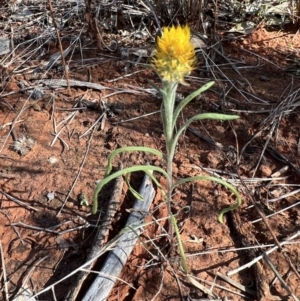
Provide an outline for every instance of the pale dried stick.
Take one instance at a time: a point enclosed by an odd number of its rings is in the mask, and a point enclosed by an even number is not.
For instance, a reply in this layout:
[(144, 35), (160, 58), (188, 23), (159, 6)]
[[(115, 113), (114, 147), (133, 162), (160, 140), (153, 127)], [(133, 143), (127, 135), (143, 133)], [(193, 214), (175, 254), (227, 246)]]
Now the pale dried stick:
[[(265, 216), (265, 218), (269, 218), (285, 211), (300, 204), (300, 202), (298, 202), (294, 204), (287, 207), (276, 212), (269, 215)], [(262, 218), (252, 221), (252, 224), (256, 223), (262, 220)]]
[[(9, 122), (7, 123), (6, 123), (0, 126), (0, 130), (1, 130), (8, 126), (11, 126), (13, 123), (13, 122)], [(14, 123), (15, 124), (19, 123), (24, 121), (25, 120), (21, 120), (14, 122)]]
[(14, 31), (12, 26), (11, 28), (11, 46), (12, 50), (11, 52), (12, 60), (15, 56), (15, 52), (14, 37)]
[(144, 71), (145, 70), (139, 70), (135, 71), (129, 74), (126, 74), (117, 78), (110, 80), (106, 81), (109, 82), (115, 82), (119, 80), (121, 80), (125, 78), (129, 77), (133, 75)]
[[(52, 148), (55, 143), (57, 139), (65, 127), (72, 122), (76, 115), (78, 111), (75, 111), (70, 114), (62, 121), (57, 125), (56, 124), (55, 118), (53, 118), (54, 126), (55, 137), (53, 139), (50, 145)], [(57, 128), (61, 123), (65, 123), (64, 124), (61, 129), (57, 132)]]
[(159, 288), (158, 288), (157, 292), (150, 301), (155, 301), (156, 299), (160, 294), (162, 290), (164, 283), (164, 274), (165, 270), (164, 269), (164, 265), (162, 264), (160, 265), (161, 269), (162, 279), (161, 279)]
[(299, 299), (295, 296), (286, 283), (282, 278), (278, 271), (277, 270), (268, 256), (264, 251), (263, 256), (263, 257), (273, 272), (277, 277), (281, 283), (281, 284), (284, 288), (292, 297), (295, 301), (299, 301)]
[(104, 99), (110, 97), (114, 95), (124, 93), (136, 94), (140, 94), (142, 93), (137, 91), (126, 89), (122, 89), (119, 91), (117, 91), (109, 94), (102, 97), (101, 98), (102, 101)]
[(160, 110), (146, 114), (140, 116), (125, 120), (122, 120), (118, 122), (113, 122), (112, 125), (121, 124), (119, 123), (124, 123), (139, 119), (150, 116), (156, 114), (160, 113), (162, 111)]
[(89, 228), (90, 226), (90, 225), (87, 221), (87, 223), (80, 226), (79, 226), (72, 228), (59, 232), (59, 235), (62, 235), (73, 231), (77, 231), (85, 228)]
[[(44, 260), (50, 256), (48, 255), (45, 256), (37, 260), (32, 267), (28, 272), (24, 280), (22, 285), (14, 299), (15, 300), (17, 300), (22, 299), (17, 297), (24, 295), (25, 291), (27, 293), (25, 297), (26, 300), (31, 301), (33, 296), (28, 297), (28, 287), (27, 283), (31, 276), (34, 271), (35, 268)], [(34, 294), (30, 292), (30, 294), (31, 294), (33, 295)], [(32, 299), (35, 300), (37, 299)], [(23, 298), (22, 300), (24, 300)]]
[(242, 48), (242, 50), (263, 60), (273, 65), (280, 70), (281, 70), (281, 67), (280, 67), (273, 62), (267, 59), (266, 58), (259, 55), (254, 52), (251, 51), (247, 49)]
[(0, 191), (0, 193), (4, 194), (7, 198), (21, 206), (24, 207), (29, 210), (30, 209), (35, 211), (39, 211), (40, 210), (35, 208), (31, 206), (30, 206), (14, 197), (10, 195), (3, 191)]
[[(68, 152), (70, 149), (70, 148), (66, 141), (59, 136), (57, 138), (59, 139), (66, 148)], [(54, 135), (55, 137), (55, 134), (51, 134)]]
[[(186, 256), (187, 258), (190, 257), (198, 256), (208, 254), (212, 254), (217, 253), (219, 254), (231, 252), (236, 252), (254, 249), (256, 250), (259, 249), (264, 249), (269, 247), (273, 247), (276, 245), (274, 244), (268, 244), (264, 245), (253, 245), (245, 247), (236, 248), (232, 248), (228, 247), (226, 250), (226, 246), (217, 248), (219, 249), (208, 251), (203, 251), (198, 253), (188, 254)], [(300, 240), (298, 241), (293, 241), (295, 242), (288, 241), (284, 241), (280, 244), (285, 245), (289, 245), (300, 244)]]
[[(267, 203), (270, 203), (275, 202), (279, 200), (284, 199), (293, 195), (300, 193), (300, 189), (299, 189), (292, 191), (282, 195), (276, 198), (270, 199), (267, 200)], [(295, 184), (285, 184), (279, 183), (281, 184), (275, 183), (277, 184), (268, 184), (270, 188), (271, 186), (275, 187), (279, 186), (280, 188), (285, 187), (292, 187), (296, 186), (299, 187), (299, 185)], [(286, 178), (288, 177), (284, 177), (282, 178), (274, 178), (275, 181), (282, 180), (288, 179)], [(246, 208), (247, 209), (254, 207), (254, 205), (251, 205)], [(269, 179), (269, 181), (272, 181), (273, 177), (272, 179)], [(292, 205), (290, 206), (295, 206), (293, 205)]]
[[(204, 52), (202, 53), (204, 54), (203, 56), (209, 68), (210, 66), (208, 62), (208, 61), (212, 63), (213, 65), (227, 81), (230, 83), (231, 87), (235, 88), (242, 97), (248, 102), (249, 102), (249, 100), (239, 88), (238, 90), (238, 88), (234, 82), (230, 80), (224, 72), (220, 69), (218, 65), (216, 65), (212, 59)], [(211, 72), (215, 80), (217, 81), (218, 79), (215, 74), (215, 73), (212, 68), (210, 68), (210, 72)], [(224, 98), (226, 95), (225, 93)], [(238, 70), (237, 72), (239, 73)], [(232, 66), (232, 63), (231, 64)]]
[(74, 180), (70, 190), (63, 203), (63, 204), (58, 212), (56, 216), (59, 216), (65, 205), (71, 194), (72, 193), (75, 186), (83, 168), (88, 155), (91, 143), (96, 127), (95, 126), (92, 132), (88, 141), (88, 143), (84, 157), (79, 169), (77, 175)]
[[(251, 261), (246, 264), (241, 266), (236, 269), (232, 270), (227, 273), (228, 276), (231, 276), (245, 269), (250, 267), (257, 262), (262, 259), (263, 259), (264, 255), (260, 255)], [(300, 231), (299, 231), (293, 235), (285, 240), (286, 241), (281, 242), (280, 241), (280, 246), (283, 246), (287, 240), (288, 241), (290, 241), (294, 239), (300, 235)], [(267, 255), (271, 253), (280, 247), (276, 245), (277, 246), (275, 246), (269, 250), (265, 251), (264, 254), (268, 254)]]
[(219, 272), (217, 272), (216, 275), (233, 286), (237, 288), (246, 293), (256, 296), (257, 294), (257, 292), (253, 290), (248, 287), (241, 284), (222, 274)]
[(53, 299), (54, 297), (54, 301), (57, 301), (55, 293), (55, 287), (53, 287), (51, 288)]
[(17, 123), (18, 119), (25, 110), (30, 97), (28, 97), (24, 103), (21, 109), (13, 121), (11, 125), (11, 127), (9, 132), (4, 140), (4, 141), (0, 150), (0, 154), (2, 152), (6, 144), (6, 143), (14, 128), (14, 125)]
[(22, 222), (16, 222), (18, 223), (13, 223), (9, 224), (12, 226), (16, 226), (25, 228), (38, 231), (41, 232), (45, 232), (55, 234), (57, 235), (60, 234), (59, 231), (56, 231), (45, 228), (38, 227), (26, 224)]
[[(17, 228), (13, 226), (12, 228), (14, 232), (15, 232), (17, 236), (20, 240), (23, 245), (25, 245), (25, 243), (20, 234)], [(6, 218), (8, 219), (10, 226), (12, 222), (11, 221), (9, 217), (9, 214), (5, 212), (2, 213), (6, 216)]]
[(59, 231), (51, 230), (57, 228), (63, 225), (69, 224), (70, 222), (69, 220), (68, 222), (62, 223), (52, 227), (48, 228), (43, 228), (30, 225), (23, 223), (24, 222), (11, 223), (10, 226), (15, 227), (21, 227), (37, 231), (39, 232), (32, 234), (32, 236), (35, 236), (40, 234), (40, 232), (45, 232), (57, 235), (62, 235), (70, 232), (79, 230), (84, 228), (88, 228), (90, 226), (89, 223), (87, 223), (83, 225), (68, 229), (67, 230)]
[(255, 168), (253, 172), (252, 177), (254, 177), (260, 165), (261, 161), (263, 158), (265, 152), (268, 146), (269, 142), (272, 137), (273, 133), (275, 129), (276, 123), (274, 122), (265, 140), (265, 141), (262, 152), (261, 153)]
[(6, 271), (5, 264), (4, 256), (3, 251), (2, 242), (0, 238), (0, 247), (1, 257), (2, 267), (3, 277), (4, 293), (5, 297), (5, 301), (9, 301), (8, 288), (8, 283)]
[(84, 264), (78, 268), (74, 270), (70, 273), (61, 279), (60, 279), (51, 285), (45, 288), (39, 292), (32, 296), (33, 298), (38, 296), (50, 290), (58, 284), (64, 281), (74, 275), (80, 271), (86, 266), (87, 266), (93, 262), (98, 258), (108, 251), (113, 249), (115, 245), (120, 238), (120, 235), (118, 235), (110, 241), (105, 245), (103, 247), (99, 252), (96, 257), (88, 261)]
[(48, 0), (49, 7), (53, 23), (53, 24), (55, 28), (57, 37), (59, 44), (59, 46), (61, 54), (62, 63), (64, 68), (67, 84), (67, 89), (69, 96), (71, 93), (69, 81), (69, 74), (68, 69), (66, 65), (64, 53), (60, 37), (60, 33), (58, 28), (57, 25), (53, 10), (52, 4), (52, 0)]
[[(6, 80), (11, 76), (11, 74), (19, 73), (20, 71), (21, 70), (15, 71), (32, 58), (32, 56), (38, 52), (43, 46), (43, 44), (42, 44), (38, 46), (36, 45), (36, 41), (34, 41), (27, 46), (29, 47), (26, 47), (19, 53), (17, 55), (4, 65), (4, 62), (10, 57), (9, 55), (6, 59), (2, 60), (0, 64), (1, 64), (6, 67), (7, 67), (14, 63), (20, 63), (15, 65), (17, 66), (3, 79)], [(15, 49), (16, 50), (22, 46), (24, 44), (29, 42), (25, 42), (17, 45)], [(35, 39), (37, 40), (43, 38), (42, 34), (40, 36)], [(38, 67), (39, 66), (44, 64), (43, 63), (39, 63)], [(28, 57), (23, 60), (23, 57), (27, 57), (26, 56)], [(45, 40), (44, 44), (48, 42), (46, 41)], [(51, 38), (47, 39), (50, 40), (50, 39)]]
[(105, 110), (97, 119), (84, 133), (79, 136), (79, 138), (81, 138), (85, 136), (93, 129), (95, 130), (97, 124), (105, 117), (106, 113)]
[[(238, 292), (232, 290), (220, 285), (216, 284), (215, 283), (215, 287), (219, 288), (223, 290), (227, 291), (236, 295), (238, 295), (245, 298), (246, 296), (247, 298), (247, 296)], [(203, 282), (209, 285), (210, 285), (214, 284), (210, 281), (193, 276), (188, 277), (191, 278), (193, 278), (200, 282)]]

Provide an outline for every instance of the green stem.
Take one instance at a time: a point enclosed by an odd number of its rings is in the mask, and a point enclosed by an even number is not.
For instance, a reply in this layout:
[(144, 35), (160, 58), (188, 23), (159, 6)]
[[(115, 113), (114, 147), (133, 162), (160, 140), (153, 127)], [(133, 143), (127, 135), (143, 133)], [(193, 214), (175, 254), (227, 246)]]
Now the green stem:
[(184, 270), (185, 274), (188, 274), (188, 269), (185, 252), (184, 249), (181, 238), (179, 230), (177, 224), (177, 222), (173, 214), (170, 214), (170, 218), (173, 226), (174, 227), (178, 242), (178, 243), (180, 254), (182, 261), (182, 266)]
[(170, 152), (170, 147), (172, 143), (173, 133), (173, 117), (175, 101), (177, 86), (179, 85), (176, 83), (170, 83), (164, 82), (163, 85), (163, 89), (166, 93), (163, 97), (163, 105), (164, 111), (162, 111), (164, 123), (164, 133), (166, 141), (167, 152), (167, 156), (169, 156)]
[[(175, 149), (173, 146), (173, 137), (174, 133), (173, 120), (176, 92), (178, 83), (173, 83), (163, 82), (163, 90), (166, 92), (163, 96), (163, 101), (162, 108), (165, 110), (161, 110), (164, 128), (164, 132), (166, 144), (166, 152), (167, 154), (166, 159), (168, 179), (167, 180), (167, 205), (168, 213), (171, 220), (171, 210), (172, 188), (173, 184), (172, 175), (173, 174), (172, 165), (174, 154)], [(173, 240), (173, 225), (170, 219), (170, 236)]]
[[(168, 176), (167, 183), (167, 205), (169, 216), (170, 216), (172, 212), (171, 209), (172, 190), (173, 185), (172, 174), (172, 164), (173, 158), (168, 157), (167, 160), (167, 172)], [(173, 231), (172, 227), (170, 227), (170, 232), (172, 238)]]

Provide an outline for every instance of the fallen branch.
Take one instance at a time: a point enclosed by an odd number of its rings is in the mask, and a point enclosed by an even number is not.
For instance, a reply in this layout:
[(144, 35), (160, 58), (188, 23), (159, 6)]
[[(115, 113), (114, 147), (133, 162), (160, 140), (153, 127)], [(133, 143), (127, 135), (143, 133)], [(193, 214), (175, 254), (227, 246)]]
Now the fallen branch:
[(123, 233), (113, 250), (109, 254), (105, 262), (103, 267), (91, 286), (81, 301), (95, 301), (106, 300), (115, 283), (117, 278), (125, 264), (127, 259), (136, 243), (138, 237), (142, 231), (141, 228), (135, 228), (145, 222), (144, 221), (145, 217), (154, 198), (155, 194), (150, 178), (146, 175), (141, 186), (139, 193), (143, 196), (144, 200), (136, 200), (131, 214), (130, 214), (125, 227), (122, 231)]
[[(118, 209), (120, 204), (120, 198), (122, 194), (123, 180), (122, 175), (116, 179), (112, 195), (106, 207), (101, 209), (101, 211), (105, 212), (100, 215), (100, 222), (98, 226), (98, 230), (95, 236), (92, 248), (87, 257), (87, 261), (91, 261), (89, 265), (85, 266), (85, 270), (87, 269), (91, 269), (96, 261), (97, 260), (92, 258), (97, 258), (96, 256), (101, 250), (109, 233), (110, 227), (111, 229), (111, 224)], [(76, 281), (70, 290), (68, 295), (66, 299), (69, 300), (76, 300), (77, 296), (78, 295), (85, 280), (89, 273), (82, 271), (78, 274)], [(120, 164), (119, 169), (123, 168)]]
[[(75, 80), (69, 80), (69, 85), (72, 86), (82, 87), (98, 90), (112, 89), (99, 84), (94, 83), (81, 81)], [(47, 86), (56, 87), (67, 87), (68, 85), (67, 81), (62, 79), (43, 79), (41, 80), (37, 80), (36, 82), (40, 84), (43, 84)]]

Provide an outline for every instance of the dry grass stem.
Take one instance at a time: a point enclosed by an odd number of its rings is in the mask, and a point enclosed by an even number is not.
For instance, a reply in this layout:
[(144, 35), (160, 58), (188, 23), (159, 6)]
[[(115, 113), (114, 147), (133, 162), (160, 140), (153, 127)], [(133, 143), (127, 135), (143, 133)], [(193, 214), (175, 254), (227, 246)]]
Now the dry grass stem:
[(56, 34), (58, 41), (61, 54), (61, 58), (65, 74), (67, 83), (68, 94), (70, 95), (71, 93), (69, 79), (69, 73), (68, 68), (65, 61), (65, 56), (60, 36), (60, 32), (57, 25), (52, 4), (52, 0), (48, 0), (48, 3), (52, 18), (53, 23), (56, 31)]

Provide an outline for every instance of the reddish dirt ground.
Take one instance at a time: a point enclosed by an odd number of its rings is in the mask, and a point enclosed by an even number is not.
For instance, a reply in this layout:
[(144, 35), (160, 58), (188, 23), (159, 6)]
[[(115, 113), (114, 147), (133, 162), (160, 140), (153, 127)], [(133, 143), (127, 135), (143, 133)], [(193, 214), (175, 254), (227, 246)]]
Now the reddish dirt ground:
[[(25, 81), (34, 86), (33, 74), (10, 74), (2, 84), (0, 111), (1, 126), (16, 120), (15, 136), (35, 139), (35, 146), (22, 157), (12, 149), (13, 141), (9, 125), (1, 127), (0, 183), (1, 187), (0, 236), (10, 295), (14, 295), (30, 274), (29, 286), (36, 293), (60, 279), (82, 264), (91, 245), (94, 231), (81, 226), (87, 221), (91, 224), (96, 224), (96, 216), (90, 215), (90, 208), (78, 206), (78, 196), (83, 192), (91, 204), (96, 181), (103, 177), (108, 155), (116, 148), (131, 145), (147, 146), (164, 151), (164, 141), (159, 113), (126, 122), (121, 122), (160, 110), (161, 99), (137, 88), (149, 89), (148, 79), (160, 85), (156, 74), (139, 66), (131, 66), (125, 78), (124, 63), (115, 53), (110, 59), (95, 48), (83, 52), (84, 58), (95, 59), (88, 67), (70, 63), (70, 78), (83, 81), (90, 81), (112, 89), (97, 90), (81, 87), (72, 87), (69, 95), (66, 88), (43, 88), (46, 94), (36, 100), (30, 99), (28, 93), (20, 90), (20, 82)], [(179, 122), (201, 112), (224, 112), (241, 115), (235, 122), (202, 121), (194, 123), (191, 127), (224, 146), (221, 151), (189, 131), (180, 139), (174, 161), (174, 179), (197, 175), (205, 175), (211, 170), (232, 181), (242, 196), (243, 204), (234, 214), (227, 214), (223, 225), (217, 221), (218, 212), (236, 200), (226, 188), (210, 182), (195, 182), (176, 189), (173, 200), (173, 213), (176, 213), (191, 275), (211, 293), (211, 298), (226, 300), (257, 300), (257, 296), (246, 293), (217, 277), (217, 273), (226, 274), (250, 261), (247, 252), (234, 249), (243, 247), (238, 231), (247, 238), (248, 243), (254, 246), (273, 245), (274, 239), (263, 221), (251, 223), (261, 217), (251, 204), (250, 195), (266, 216), (298, 203), (299, 193), (268, 203), (270, 199), (278, 198), (298, 189), (299, 175), (290, 165), (280, 179), (270, 180), (270, 176), (287, 164), (265, 151), (255, 175), (255, 168), (270, 130), (275, 125), (268, 145), (276, 149), (297, 168), (299, 164), (299, 135), (298, 80), (300, 36), (293, 31), (269, 31), (262, 26), (244, 39), (223, 42), (224, 54), (238, 67), (236, 71), (222, 56), (215, 57), (218, 68), (209, 71), (201, 64), (188, 79), (189, 87), (180, 86), (178, 92), (185, 96), (203, 84), (215, 78), (217, 84), (188, 105)], [(108, 300), (199, 300), (209, 295), (182, 273), (177, 247), (171, 254), (163, 229), (167, 223), (159, 221), (145, 228), (141, 238), (145, 242), (136, 245), (121, 275)], [(229, 277), (249, 290), (255, 290), (258, 272), (265, 287), (263, 300), (281, 300), (291, 298), (265, 260), (261, 262), (259, 273), (253, 266)], [(291, 265), (299, 271), (299, 249), (296, 238), (291, 244), (286, 244), (282, 252), (273, 252), (268, 256), (294, 296), (300, 296), (300, 280)], [(299, 205), (267, 219), (276, 238), (281, 242), (299, 231)], [(86, 155), (90, 134), (80, 137), (102, 114), (101, 108), (71, 111), (79, 100), (98, 102), (103, 99), (112, 109), (122, 107), (121, 112), (107, 119), (102, 130), (98, 124)], [(166, 206), (158, 189), (147, 218), (148, 222), (159, 220), (167, 216)], [(126, 219), (126, 209), (131, 207), (133, 199), (124, 188), (123, 202), (110, 237), (116, 236)], [(122, 155), (119, 159), (126, 166), (145, 163), (162, 164), (155, 157), (133, 153)], [(44, 293), (39, 300), (63, 300), (73, 281), (71, 277), (55, 288), (55, 293)], [(50, 78), (63, 78), (62, 70), (56, 68), (48, 73)], [(139, 92), (108, 95), (120, 88)], [(132, 176), (134, 188), (140, 185), (139, 177)], [(272, 247), (254, 249), (256, 256)], [(247, 188), (238, 180), (237, 173), (244, 179)], [(61, 129), (60, 138), (53, 142), (54, 137)], [(51, 46), (49, 54), (56, 52), (58, 48)], [(158, 176), (160, 183), (165, 184), (164, 178)], [(17, 198), (22, 204), (14, 202), (11, 197)], [(54, 198), (49, 200), (50, 192), (54, 192)], [(39, 64), (33, 60), (28, 66)], [(74, 60), (79, 61), (79, 55), (75, 54)], [(242, 149), (252, 139), (248, 148)], [(101, 55), (107, 59), (100, 62)], [(166, 260), (159, 254), (158, 247)], [(155, 239), (155, 246), (149, 239)], [(80, 169), (80, 174), (73, 186)]]

